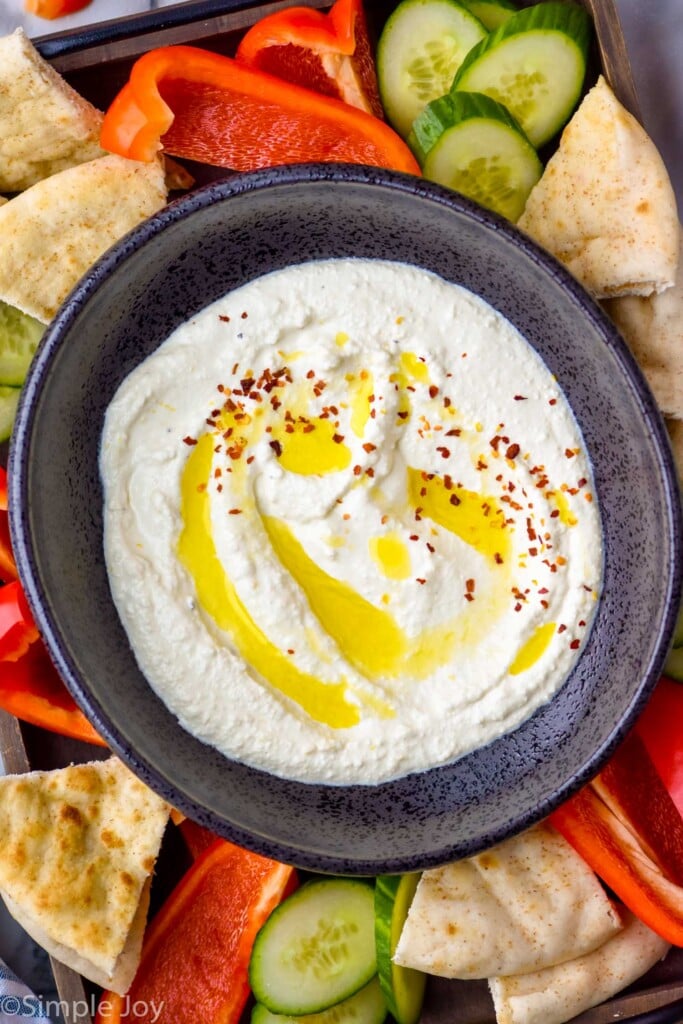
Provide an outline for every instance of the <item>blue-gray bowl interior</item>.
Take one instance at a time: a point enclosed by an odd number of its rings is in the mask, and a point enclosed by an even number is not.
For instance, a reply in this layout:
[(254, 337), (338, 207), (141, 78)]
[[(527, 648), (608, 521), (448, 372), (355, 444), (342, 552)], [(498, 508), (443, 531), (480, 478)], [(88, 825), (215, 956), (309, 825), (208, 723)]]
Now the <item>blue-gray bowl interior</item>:
[[(449, 191), (406, 175), (343, 165), (314, 165), (257, 172), (210, 185), (166, 208), (108, 252), (74, 290), (46, 335), (24, 391), (10, 455), (12, 534), (27, 595), (57, 665), (78, 702), (114, 750), (147, 783), (196, 820), (257, 851), (312, 869), (357, 874), (419, 869), (478, 851), (540, 819), (596, 772), (640, 713), (659, 675), (671, 634), (680, 592), (680, 505), (666, 433), (649, 391), (620, 337), (598, 307), (561, 267), (507, 223)], [(286, 781), (229, 760), (183, 731), (140, 674), (111, 600), (102, 550), (102, 491), (97, 468), (103, 413), (121, 380), (181, 322), (229, 290), (260, 274), (298, 262), (340, 256), (394, 259), (422, 266), (483, 296), (518, 327), (556, 375), (574, 411), (591, 456), (604, 533), (604, 581), (594, 625), (578, 663), (557, 695), (515, 731), (449, 765), (375, 786), (330, 787)]]

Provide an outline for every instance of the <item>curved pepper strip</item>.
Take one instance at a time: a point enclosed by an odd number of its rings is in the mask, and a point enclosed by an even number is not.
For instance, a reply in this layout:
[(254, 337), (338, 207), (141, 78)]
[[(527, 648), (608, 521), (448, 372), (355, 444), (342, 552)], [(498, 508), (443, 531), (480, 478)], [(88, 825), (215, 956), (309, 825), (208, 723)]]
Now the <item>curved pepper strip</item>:
[(683, 815), (683, 685), (663, 676), (659, 682), (636, 726), (636, 733), (641, 737), (656, 768), (680, 814)]
[(377, 118), (347, 104), (247, 67), (230, 58), (189, 46), (159, 48), (142, 56), (133, 67), (128, 81), (105, 114), (100, 140), (104, 149), (132, 159), (151, 162), (161, 148), (174, 155), (240, 171), (290, 163), (317, 161), (346, 161), (385, 167), (420, 175), (419, 167), (409, 148), (391, 128)]
[(38, 640), (29, 647), (25, 655), (16, 662), (0, 662), (0, 708), (30, 724), (89, 743), (102, 746), (106, 745), (72, 699), (55, 669), (42, 642)]
[(240, 42), (235, 58), (246, 65), (352, 104), (383, 119), (383, 113), (361, 0), (337, 0), (327, 14), (310, 7), (293, 7), (275, 12), (260, 19), (249, 29)]
[[(680, 816), (640, 741), (631, 735), (596, 779), (550, 815), (550, 821), (596, 873), (637, 917), (668, 942), (683, 947), (683, 886), (676, 884), (683, 866), (680, 861), (680, 843), (683, 832)], [(632, 781), (642, 773), (643, 780), (637, 793), (630, 791)]]
[(193, 864), (152, 921), (145, 936), (140, 964), (130, 990), (124, 998), (110, 991), (103, 994), (98, 1007), (96, 1024), (111, 1024), (139, 1020), (135, 1013), (136, 1005), (159, 1008), (156, 1024), (237, 1024), (249, 995), (248, 965), (256, 933), (283, 897), (295, 869), (217, 839)]

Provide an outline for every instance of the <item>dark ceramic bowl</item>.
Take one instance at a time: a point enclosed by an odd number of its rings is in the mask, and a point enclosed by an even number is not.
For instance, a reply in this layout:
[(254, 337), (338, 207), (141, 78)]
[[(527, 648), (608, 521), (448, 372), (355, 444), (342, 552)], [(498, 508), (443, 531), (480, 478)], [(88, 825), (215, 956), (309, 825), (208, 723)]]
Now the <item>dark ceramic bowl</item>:
[[(211, 185), (162, 210), (107, 253), (72, 292), (47, 333), (24, 390), (11, 452), (11, 511), (15, 549), (28, 598), (53, 657), (76, 700), (113, 749), (145, 781), (191, 817), (243, 845), (297, 865), (325, 871), (366, 874), (423, 868), (476, 852), (539, 820), (597, 771), (640, 713), (658, 676), (672, 632), (680, 592), (681, 530), (678, 491), (666, 434), (652, 398), (624, 344), (602, 312), (559, 265), (508, 224), (449, 191), (409, 176), (358, 167), (314, 165), (263, 171)], [(329, 787), (285, 781), (229, 760), (182, 730), (139, 672), (110, 597), (102, 549), (102, 495), (98, 471), (99, 439), (106, 407), (122, 379), (180, 323), (229, 290), (265, 272), (306, 260), (346, 255), (389, 258), (419, 265), (479, 293), (518, 327), (556, 375), (574, 411), (592, 459), (604, 530), (604, 587), (592, 631), (578, 663), (559, 693), (519, 728), (449, 765), (376, 786)]]

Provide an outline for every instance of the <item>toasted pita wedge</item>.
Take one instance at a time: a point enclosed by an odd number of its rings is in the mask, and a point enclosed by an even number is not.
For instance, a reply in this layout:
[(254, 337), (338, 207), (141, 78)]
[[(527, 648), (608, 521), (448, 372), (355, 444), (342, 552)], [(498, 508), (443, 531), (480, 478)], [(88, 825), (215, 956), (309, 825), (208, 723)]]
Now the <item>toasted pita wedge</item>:
[(599, 947), (621, 928), (621, 919), (592, 871), (558, 832), (543, 823), (476, 856), (423, 873), (393, 958), (399, 964), (441, 976), (468, 979), (524, 973), (538, 970), (578, 957)]
[(587, 1009), (600, 1003), (614, 995), (643, 975), (667, 953), (669, 945), (624, 908), (623, 913), (625, 924), (624, 929), (592, 953), (541, 971), (513, 977), (492, 978), (489, 982), (498, 1024), (562, 1024)]
[(112, 154), (61, 172), (31, 187), (0, 208), (0, 298), (45, 323), (49, 322), (70, 290), (100, 255), (133, 227), (162, 207), (166, 201), (163, 166), (158, 162), (138, 163)]
[(0, 778), (0, 891), (10, 912), (26, 930), (47, 951), (94, 982), (124, 995), (138, 965), (147, 909), (149, 883), (169, 814), (169, 807), (132, 774), (116, 757), (48, 772), (36, 772)]
[(645, 298), (626, 296), (605, 302), (605, 308), (625, 339), (644, 374), (660, 408), (665, 415), (683, 419), (683, 226), (679, 226), (679, 264), (674, 286), (660, 294)]
[(102, 114), (76, 93), (40, 55), (21, 28), (0, 39), (0, 191), (20, 191), (61, 170), (103, 155), (99, 142)]
[(654, 144), (634, 117), (620, 104), (602, 76), (564, 129), (558, 150), (549, 161), (543, 175), (531, 193), (518, 225), (560, 260), (596, 298), (658, 293), (673, 285), (678, 261), (678, 219), (675, 195), (665, 166)]

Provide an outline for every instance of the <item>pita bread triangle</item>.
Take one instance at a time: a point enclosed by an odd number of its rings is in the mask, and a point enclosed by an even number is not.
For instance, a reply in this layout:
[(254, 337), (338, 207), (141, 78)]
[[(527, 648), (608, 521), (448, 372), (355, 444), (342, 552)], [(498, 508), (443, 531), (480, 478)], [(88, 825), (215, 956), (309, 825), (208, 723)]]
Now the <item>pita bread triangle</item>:
[(31, 186), (41, 179), (74, 165), (104, 155), (98, 141), (103, 115), (72, 89), (67, 83), (42, 57), (20, 28), (13, 33), (0, 38), (0, 192), (16, 192)]
[(562, 262), (596, 298), (658, 293), (673, 285), (678, 261), (678, 219), (675, 195), (665, 167), (657, 149), (638, 121), (620, 104), (602, 75), (595, 86), (589, 91), (562, 134), (558, 150), (549, 160), (543, 175), (531, 193), (518, 225)]
[(142, 163), (114, 155), (107, 155), (60, 172), (39, 182), (0, 207), (0, 299), (45, 323), (49, 322), (71, 289), (97, 259), (127, 232), (165, 205), (167, 196), (163, 166), (160, 161)]
[(0, 778), (0, 891), (8, 909), (31, 936), (51, 954), (99, 985), (124, 994), (132, 981), (139, 959), (148, 903), (149, 884), (169, 814), (169, 806), (141, 782), (115, 756), (106, 760)]

